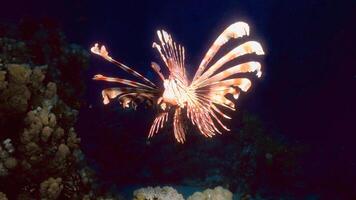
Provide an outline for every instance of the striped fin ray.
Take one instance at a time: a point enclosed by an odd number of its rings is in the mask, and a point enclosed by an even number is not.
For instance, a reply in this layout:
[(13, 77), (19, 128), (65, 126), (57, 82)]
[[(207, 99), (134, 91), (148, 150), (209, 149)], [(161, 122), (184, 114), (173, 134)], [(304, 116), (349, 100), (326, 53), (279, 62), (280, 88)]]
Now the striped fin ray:
[(237, 87), (244, 91), (247, 91), (251, 85), (250, 79), (244, 78), (236, 78), (234, 79), (230, 79), (213, 83), (203, 88), (195, 90), (194, 96), (193, 103), (188, 104), (188, 109), (189, 117), (193, 123), (197, 125), (202, 134), (208, 137), (212, 137), (216, 133), (221, 133), (215, 125), (214, 121), (218, 123), (222, 128), (228, 131), (231, 130), (226, 127), (215, 113), (217, 113), (223, 117), (227, 119), (232, 119), (218, 108), (214, 104), (233, 110), (235, 110), (235, 105), (233, 101), (229, 100), (226, 96), (228, 94), (232, 94), (236, 100), (241, 92), (234, 87)]
[[(202, 88), (196, 90), (197, 95), (207, 99), (210, 99), (212, 103), (228, 108), (232, 110), (235, 110), (235, 105), (233, 101), (229, 100), (225, 95), (229, 94), (233, 95), (234, 99), (238, 99), (241, 90), (245, 92), (251, 87), (251, 81), (247, 78), (235, 78), (233, 79), (229, 79), (212, 83)], [(240, 90), (236, 89), (239, 88)]]
[(138, 103), (145, 103), (149, 105), (153, 105), (156, 101), (158, 95), (151, 90), (135, 88), (131, 87), (124, 87), (120, 88), (109, 88), (102, 90), (103, 104), (107, 104), (113, 99), (117, 98), (124, 108), (129, 108), (130, 106), (134, 108), (135, 109), (136, 108)]
[(194, 82), (204, 71), (207, 66), (211, 60), (216, 54), (220, 48), (232, 38), (236, 39), (244, 36), (249, 35), (249, 27), (247, 23), (241, 22), (236, 22), (225, 29), (218, 37), (214, 42), (213, 44), (209, 49), (198, 68), (198, 69), (193, 79)]
[(209, 90), (210, 92), (214, 92), (212, 91), (215, 90), (220, 87), (225, 88), (223, 87), (228, 87), (232, 86), (240, 88), (242, 91), (246, 92), (251, 86), (251, 81), (247, 78), (232, 78), (234, 79), (229, 79), (222, 81), (215, 82), (208, 85), (210, 87)]
[(216, 132), (221, 133), (216, 127), (211, 117), (210, 118), (209, 108), (210, 107), (206, 106), (206, 101), (205, 103), (199, 99), (195, 92), (189, 88), (186, 90), (187, 108), (187, 116), (195, 126), (197, 126), (200, 131), (204, 136), (208, 137), (212, 137)]
[(91, 52), (100, 56), (119, 67), (128, 73), (131, 74), (136, 77), (150, 85), (156, 88), (156, 85), (153, 83), (148, 79), (136, 71), (122, 63), (118, 61), (117, 61), (111, 57), (109, 55), (108, 51), (107, 51), (105, 46), (103, 44), (100, 48), (97, 42), (91, 49)]
[(182, 113), (182, 109), (179, 107), (175, 109), (174, 117), (173, 122), (174, 131), (174, 135), (176, 139), (179, 143), (184, 143), (185, 139), (185, 132), (183, 122)]
[(188, 82), (186, 75), (185, 66), (184, 67), (185, 58), (184, 54), (185, 52), (184, 47), (174, 42), (170, 34), (163, 30), (158, 30), (157, 33), (159, 40), (160, 45), (155, 42), (153, 43), (152, 47), (157, 49), (163, 61), (169, 70), (170, 71), (170, 75), (184, 83), (187, 84)]
[(221, 133), (217, 128), (215, 125), (211, 116), (214, 114), (209, 108), (208, 106), (205, 106), (198, 102), (196, 102), (196, 105), (190, 106), (188, 108), (187, 112), (189, 112), (189, 117), (193, 124), (196, 125), (202, 134), (207, 137), (211, 137), (215, 135), (217, 133)]
[[(218, 123), (221, 127), (228, 131), (230, 131), (231, 130), (227, 128), (215, 114), (215, 112), (219, 113), (221, 115), (225, 118), (227, 119), (231, 119), (230, 117), (225, 114), (214, 105), (214, 103), (221, 105), (221, 102), (220, 104), (212, 98), (206, 95), (197, 95), (200, 102), (202, 102), (201, 104), (206, 107), (207, 113), (213, 117)], [(221, 106), (223, 106), (227, 107), (226, 104), (225, 106), (226, 102), (225, 104)], [(217, 132), (221, 134), (221, 133), (218, 129)], [(228, 99), (225, 100), (229, 101)], [(229, 108), (231, 109), (231, 107), (228, 107)], [(233, 104), (231, 101), (230, 102)], [(215, 125), (214, 126), (215, 128)]]
[(107, 77), (103, 75), (99, 74), (98, 74), (93, 77), (93, 80), (98, 80), (110, 82), (114, 82), (119, 83), (130, 86), (138, 88), (144, 88), (149, 89), (156, 90), (156, 89), (152, 87), (138, 82), (125, 79), (118, 78), (114, 77)]
[(257, 71), (256, 75), (258, 76), (256, 77), (260, 77), (262, 73), (261, 70), (261, 65), (259, 62), (251, 61), (252, 62), (248, 62), (237, 65), (229, 68), (207, 79), (206, 79), (199, 84), (200, 87), (203, 87), (212, 83), (216, 82), (221, 81), (235, 74), (240, 73), (253, 72)]
[(220, 124), (224, 129), (229, 130), (220, 120), (215, 114), (213, 110), (211, 108), (211, 101), (209, 98), (199, 95), (193, 92), (190, 96), (187, 106), (187, 117), (192, 121), (193, 125), (196, 125), (202, 134), (207, 137), (211, 137), (213, 136), (217, 133), (221, 134), (221, 132), (216, 126), (214, 120)]
[(168, 112), (164, 112), (159, 114), (158, 115), (153, 122), (151, 126), (150, 131), (148, 137), (149, 138), (153, 137), (158, 131), (159, 129), (163, 128), (164, 124), (167, 122), (168, 118)]
[(160, 66), (156, 63), (155, 62), (151, 62), (151, 66), (154, 71), (158, 74), (162, 81), (166, 80), (165, 79), (163, 74), (162, 74)]
[[(238, 46), (225, 55), (221, 58), (215, 63), (205, 72), (197, 79), (192, 83), (194, 86), (199, 87), (200, 83), (211, 76), (212, 75), (220, 68), (225, 64), (230, 61), (242, 55), (255, 53), (258, 55), (263, 55), (264, 53), (262, 47), (258, 42), (254, 41), (248, 41)], [(261, 73), (260, 71), (259, 74)]]
[(217, 105), (234, 110), (236, 109), (233, 101), (229, 100), (226, 95), (231, 93), (236, 100), (240, 94), (240, 90), (245, 91), (249, 89), (251, 85), (251, 81), (246, 78), (236, 78), (216, 82), (212, 83), (201, 88), (195, 89), (194, 92), (190, 92), (191, 94), (187, 106), (187, 115), (194, 125), (196, 125), (202, 134), (207, 137), (211, 137), (217, 133), (221, 133), (217, 127), (216, 122), (219, 126), (228, 131), (231, 130), (225, 126), (217, 115), (216, 113), (226, 119), (232, 119), (216, 106)]

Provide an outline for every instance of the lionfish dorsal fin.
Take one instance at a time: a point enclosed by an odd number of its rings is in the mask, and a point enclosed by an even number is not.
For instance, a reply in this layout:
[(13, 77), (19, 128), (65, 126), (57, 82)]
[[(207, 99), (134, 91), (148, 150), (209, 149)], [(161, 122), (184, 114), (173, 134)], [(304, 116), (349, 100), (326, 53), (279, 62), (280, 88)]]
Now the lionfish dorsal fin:
[(164, 30), (159, 30), (158, 29), (157, 34), (159, 41), (159, 43), (154, 42), (153, 44), (153, 48), (157, 49), (163, 61), (168, 69), (169, 69), (170, 75), (179, 80), (184, 81), (182, 82), (187, 82), (186, 72), (184, 64), (185, 60), (185, 54), (184, 56), (185, 51), (184, 47), (179, 44), (176, 43), (172, 38), (170, 34), (169, 34)]

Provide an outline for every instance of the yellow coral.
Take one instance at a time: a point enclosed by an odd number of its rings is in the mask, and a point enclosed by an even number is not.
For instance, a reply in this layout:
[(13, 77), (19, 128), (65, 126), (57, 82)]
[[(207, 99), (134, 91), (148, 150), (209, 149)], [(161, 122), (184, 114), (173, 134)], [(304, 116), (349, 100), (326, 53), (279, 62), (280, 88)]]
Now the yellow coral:
[(60, 178), (54, 178), (50, 177), (50, 178), (46, 180), (40, 184), (40, 188), (41, 200), (54, 200), (58, 198), (63, 189), (62, 179)]
[(8, 69), (9, 73), (9, 80), (14, 83), (19, 84), (25, 84), (29, 82), (31, 73), (31, 70), (28, 65), (11, 64), (7, 64), (5, 67)]
[(2, 192), (0, 192), (0, 200), (8, 200), (7, 196), (5, 196), (7, 195)]

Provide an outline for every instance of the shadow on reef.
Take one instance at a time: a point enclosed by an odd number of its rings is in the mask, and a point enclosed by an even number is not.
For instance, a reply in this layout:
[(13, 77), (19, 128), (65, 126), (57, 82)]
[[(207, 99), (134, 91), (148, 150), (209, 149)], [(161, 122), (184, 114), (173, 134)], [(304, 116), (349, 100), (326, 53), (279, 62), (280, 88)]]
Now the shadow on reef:
[(100, 199), (113, 198), (103, 192), (94, 178), (94, 171), (89, 168), (80, 147), (80, 138), (78, 138), (74, 127), (80, 106), (83, 102), (79, 99), (85, 88), (80, 75), (88, 67), (89, 53), (77, 45), (68, 43), (62, 33), (51, 21), (22, 21), (19, 26), (0, 24), (0, 142), (0, 199)]

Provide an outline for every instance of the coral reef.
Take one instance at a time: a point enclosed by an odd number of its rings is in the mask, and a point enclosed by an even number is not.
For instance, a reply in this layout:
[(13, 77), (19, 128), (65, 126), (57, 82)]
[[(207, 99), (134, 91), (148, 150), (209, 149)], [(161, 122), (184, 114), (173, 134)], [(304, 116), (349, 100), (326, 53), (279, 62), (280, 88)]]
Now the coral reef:
[(195, 193), (186, 200), (231, 200), (233, 199), (233, 195), (229, 190), (225, 189), (220, 186), (219, 186), (212, 189), (207, 189), (202, 192), (197, 192)]
[[(169, 186), (160, 187), (156, 186), (158, 187), (149, 187), (138, 189), (133, 192), (133, 200), (184, 200), (184, 199), (183, 195), (177, 192), (174, 188)], [(213, 189), (207, 189), (201, 192), (196, 192), (192, 195), (187, 198), (187, 200), (232, 200), (233, 198), (233, 193), (226, 189), (220, 186), (218, 186)], [(253, 199), (248, 197), (244, 199)], [(245, 198), (241, 198), (239, 199), (243, 199)]]
[(167, 186), (163, 186), (165, 187), (148, 187), (139, 189), (134, 191), (134, 200), (184, 200), (183, 196), (177, 192), (174, 188)]
[(80, 76), (82, 70), (86, 68), (88, 61), (88, 53), (76, 45), (68, 44), (58, 30), (55, 31), (43, 25), (21, 23), (19, 30), (8, 33), (1, 32), (4, 28), (0, 26), (0, 142), (0, 192), (0, 199), (41, 199), (45, 200), (64, 199), (120, 199), (105, 194), (105, 190), (101, 190), (80, 149), (80, 139), (77, 135), (74, 127), (81, 102), (80, 95), (84, 88)]

